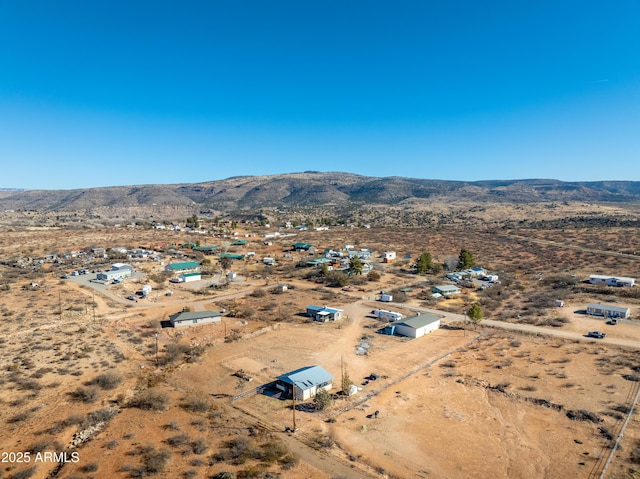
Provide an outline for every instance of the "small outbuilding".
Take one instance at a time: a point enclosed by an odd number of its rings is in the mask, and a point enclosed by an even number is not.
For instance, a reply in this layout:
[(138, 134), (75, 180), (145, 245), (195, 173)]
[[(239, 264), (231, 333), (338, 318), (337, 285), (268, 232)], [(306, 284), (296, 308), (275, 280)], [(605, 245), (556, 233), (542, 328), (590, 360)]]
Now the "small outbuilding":
[(396, 252), (394, 251), (386, 251), (382, 253), (382, 261), (385, 263), (391, 263), (395, 261), (396, 259)]
[(340, 309), (330, 308), (326, 306), (308, 306), (306, 310), (307, 315), (312, 318), (316, 321), (323, 322), (333, 321), (341, 319), (343, 310)]
[(320, 389), (330, 390), (332, 387), (333, 376), (320, 366), (308, 366), (290, 372), (277, 377), (276, 386), (277, 389), (284, 392), (285, 397), (293, 397), (293, 392), (295, 388), (295, 396), (297, 400), (305, 400), (314, 397)]
[(201, 273), (197, 272), (192, 272), (194, 273), (185, 273), (180, 275), (179, 277), (179, 281), (182, 282), (191, 282), (198, 281), (202, 280)]
[(192, 326), (202, 324), (220, 322), (222, 314), (217, 311), (201, 311), (197, 312), (181, 312), (169, 316), (171, 324), (174, 327)]
[(441, 319), (439, 316), (429, 313), (424, 313), (405, 318), (404, 320), (402, 320), (393, 324), (393, 334), (414, 338), (417, 338), (439, 329)]
[(611, 318), (619, 318), (626, 319), (630, 317), (630, 308), (620, 307), (610, 305), (598, 304), (592, 304), (587, 305), (586, 313), (590, 315), (601, 316)]

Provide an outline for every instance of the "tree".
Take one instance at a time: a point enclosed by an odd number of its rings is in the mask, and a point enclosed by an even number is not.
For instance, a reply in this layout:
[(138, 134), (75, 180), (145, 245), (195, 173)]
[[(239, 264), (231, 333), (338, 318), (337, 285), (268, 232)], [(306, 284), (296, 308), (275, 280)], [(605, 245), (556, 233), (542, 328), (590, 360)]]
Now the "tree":
[(481, 308), (478, 304), (473, 304), (468, 311), (467, 314), (470, 320), (474, 325), (474, 330), (478, 324), (482, 321), (483, 316), (483, 312)]
[(350, 378), (347, 371), (343, 369), (341, 389), (342, 387), (342, 393), (345, 397), (349, 396), (350, 390), (353, 383), (350, 379)]
[(423, 252), (420, 256), (417, 261), (417, 273), (422, 275), (426, 273), (433, 267), (431, 254), (427, 252)]
[(196, 229), (200, 227), (199, 220), (196, 214), (195, 214), (186, 219), (186, 225), (191, 228)]
[(232, 259), (226, 256), (219, 258), (219, 262), (221, 267), (223, 271), (229, 270), (232, 264)]
[(322, 263), (321, 268), (321, 275), (326, 277), (329, 273), (329, 271), (330, 271), (328, 266), (326, 263)]
[(330, 393), (326, 389), (321, 388), (317, 392), (313, 400), (316, 410), (323, 410), (331, 405), (332, 397)]
[(475, 265), (475, 261), (471, 252), (463, 248), (460, 252), (459, 257), (459, 263), (461, 267), (461, 268), (465, 269), (473, 267)]
[(362, 261), (356, 256), (354, 256), (350, 261), (349, 267), (352, 274), (354, 274), (358, 275), (362, 274), (363, 266)]

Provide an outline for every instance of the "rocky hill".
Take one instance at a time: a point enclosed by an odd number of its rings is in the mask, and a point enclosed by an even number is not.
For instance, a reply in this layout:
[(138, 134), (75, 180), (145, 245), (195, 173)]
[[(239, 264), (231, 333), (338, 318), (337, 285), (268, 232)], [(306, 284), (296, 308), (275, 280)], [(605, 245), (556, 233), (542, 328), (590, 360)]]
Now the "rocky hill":
[(418, 200), (431, 199), (441, 201), (495, 202), (524, 203), (574, 201), (589, 202), (609, 202), (640, 203), (640, 182), (627, 181), (573, 182), (539, 179), (521, 180), (465, 182), (396, 177), (373, 177), (337, 172), (307, 172), (278, 175), (232, 177), (227, 179), (193, 184), (121, 186), (71, 190), (0, 190), (0, 210), (26, 210), (44, 212), (90, 211), (107, 208), (114, 210), (146, 206), (203, 209), (209, 209), (224, 212), (272, 207), (308, 207), (351, 204), (358, 205), (391, 205)]

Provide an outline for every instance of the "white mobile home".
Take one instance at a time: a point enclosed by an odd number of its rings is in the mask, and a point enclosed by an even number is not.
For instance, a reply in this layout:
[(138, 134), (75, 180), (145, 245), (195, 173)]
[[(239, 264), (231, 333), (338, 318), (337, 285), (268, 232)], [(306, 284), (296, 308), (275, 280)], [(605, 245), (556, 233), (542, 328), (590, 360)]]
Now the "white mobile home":
[(633, 287), (635, 282), (634, 278), (614, 276), (598, 275), (590, 275), (589, 280), (590, 284), (604, 284), (608, 286), (625, 287)]
[(384, 310), (378, 309), (380, 310), (373, 310), (371, 313), (379, 319), (388, 321), (392, 322), (401, 320), (404, 317), (402, 313), (392, 311)]
[(610, 305), (596, 304), (591, 303), (587, 305), (586, 313), (590, 315), (600, 316), (612, 318), (619, 318), (626, 319), (630, 317), (630, 309), (625, 307), (619, 307)]

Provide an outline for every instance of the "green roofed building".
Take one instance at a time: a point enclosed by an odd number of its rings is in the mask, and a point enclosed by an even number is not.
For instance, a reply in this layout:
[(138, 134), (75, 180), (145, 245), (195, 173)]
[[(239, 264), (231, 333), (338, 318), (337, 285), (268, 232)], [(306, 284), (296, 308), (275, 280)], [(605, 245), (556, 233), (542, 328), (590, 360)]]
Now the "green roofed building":
[(218, 247), (219, 246), (212, 245), (214, 246), (197, 246), (193, 248), (193, 251), (208, 252), (212, 252), (217, 251)]
[(244, 240), (236, 240), (231, 243), (232, 246), (243, 246), (248, 244), (248, 241)]
[(175, 273), (194, 272), (199, 271), (200, 267), (199, 263), (195, 262), (182, 262), (180, 263), (173, 263), (166, 266), (166, 271), (169, 272)]
[(292, 245), (292, 246), (294, 250), (298, 251), (302, 250), (303, 251), (307, 251), (314, 246), (312, 244), (304, 243), (296, 243)]
[(235, 260), (243, 260), (245, 257), (245, 255), (228, 253), (223, 253), (219, 255), (219, 258), (229, 258)]

